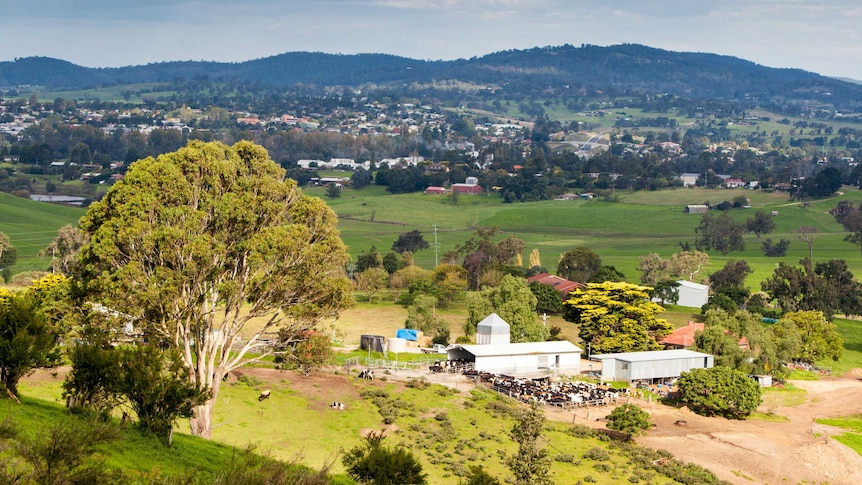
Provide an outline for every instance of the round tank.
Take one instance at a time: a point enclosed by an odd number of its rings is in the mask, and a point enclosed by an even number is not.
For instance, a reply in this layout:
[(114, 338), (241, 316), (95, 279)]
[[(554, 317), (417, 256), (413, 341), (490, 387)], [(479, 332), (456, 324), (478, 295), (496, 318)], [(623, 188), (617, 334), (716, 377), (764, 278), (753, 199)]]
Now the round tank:
[(387, 346), (389, 352), (400, 353), (406, 352), (407, 348), (407, 343), (406, 339), (394, 337), (388, 339), (388, 348)]

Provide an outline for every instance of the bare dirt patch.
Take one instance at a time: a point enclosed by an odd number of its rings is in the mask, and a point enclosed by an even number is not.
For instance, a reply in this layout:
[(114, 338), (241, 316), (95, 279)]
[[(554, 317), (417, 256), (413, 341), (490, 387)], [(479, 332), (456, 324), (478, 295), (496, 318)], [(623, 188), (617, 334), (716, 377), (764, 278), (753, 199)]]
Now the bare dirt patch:
[[(665, 449), (679, 458), (708, 468), (722, 479), (734, 484), (825, 483), (839, 485), (862, 484), (862, 456), (829, 437), (834, 434), (843, 433), (841, 429), (817, 424), (814, 419), (850, 415), (862, 413), (862, 382), (854, 378), (829, 378), (818, 381), (793, 381), (794, 386), (807, 390), (804, 403), (797, 406), (779, 406), (760, 410), (787, 418), (782, 422), (755, 420), (739, 421), (699, 416), (686, 409), (678, 409), (658, 404), (646, 405), (656, 426), (646, 436), (636, 439), (639, 444), (657, 449)], [(686, 426), (675, 425), (677, 420), (686, 420)]]

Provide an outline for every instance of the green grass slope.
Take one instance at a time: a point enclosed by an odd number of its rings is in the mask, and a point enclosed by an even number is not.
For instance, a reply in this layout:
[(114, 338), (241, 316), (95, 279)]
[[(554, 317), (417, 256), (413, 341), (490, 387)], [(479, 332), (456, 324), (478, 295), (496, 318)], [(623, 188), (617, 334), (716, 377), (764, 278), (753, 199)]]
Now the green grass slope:
[[(855, 274), (862, 272), (859, 247), (844, 241), (845, 231), (827, 212), (841, 200), (862, 201), (862, 192), (849, 187), (840, 195), (806, 204), (789, 201), (786, 193), (741, 190), (693, 189), (630, 192), (616, 191), (617, 202), (598, 200), (556, 201), (504, 204), (498, 194), (461, 196), (456, 205), (450, 197), (419, 194), (388, 195), (382, 187), (372, 186), (361, 190), (345, 189), (339, 199), (327, 199), (324, 188), (307, 188), (307, 193), (321, 197), (331, 205), (340, 217), (339, 228), (353, 258), (374, 246), (382, 253), (388, 252), (399, 234), (418, 228), (432, 247), (415, 254), (416, 264), (430, 269), (445, 253), (470, 238), (477, 227), (499, 226), (503, 237), (516, 236), (525, 241), (524, 262), (533, 249), (538, 249), (544, 266), (554, 272), (560, 255), (578, 245), (586, 245), (598, 253), (605, 264), (614, 265), (632, 281), (637, 281), (640, 275), (636, 270), (640, 258), (654, 251), (665, 257), (679, 251), (681, 242), (693, 243), (700, 217), (682, 212), (686, 204), (715, 203), (742, 195), (749, 198), (751, 208), (731, 210), (732, 216), (743, 222), (757, 211), (777, 211), (775, 231), (767, 236), (773, 240), (788, 239), (791, 243), (786, 258), (767, 258), (753, 235), (745, 236), (747, 249), (724, 256), (711, 252), (712, 263), (706, 273), (720, 269), (730, 259), (745, 259), (754, 270), (747, 283), (756, 291), (761, 281), (770, 276), (779, 260), (795, 264), (808, 254), (807, 244), (797, 239), (796, 230), (803, 225), (815, 227), (814, 260), (845, 259)], [(35, 202), (0, 193), (0, 230), (8, 235), (18, 250), (19, 262), (12, 268), (13, 272), (44, 269), (48, 260), (35, 257), (56, 235), (56, 231), (65, 224), (75, 224), (84, 213), (82, 209)], [(433, 247), (435, 225), (437, 229), (437, 256)]]
[(68, 224), (75, 224), (85, 214), (85, 209), (41, 202), (37, 202), (0, 192), (0, 231), (8, 236), (12, 245), (17, 249), (18, 260), (16, 264), (10, 268), (13, 273), (25, 271), (44, 270), (48, 268), (50, 263), (47, 258), (39, 258), (37, 254), (55, 239), (60, 228)]

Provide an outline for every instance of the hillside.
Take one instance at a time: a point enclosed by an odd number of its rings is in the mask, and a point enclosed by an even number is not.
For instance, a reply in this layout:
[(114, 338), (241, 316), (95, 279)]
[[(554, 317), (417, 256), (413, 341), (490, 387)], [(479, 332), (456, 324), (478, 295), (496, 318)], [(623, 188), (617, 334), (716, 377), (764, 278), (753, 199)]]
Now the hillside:
[(696, 99), (756, 100), (760, 102), (787, 101), (825, 102), (847, 108), (862, 106), (862, 85), (826, 77), (798, 69), (769, 68), (739, 58), (705, 53), (675, 52), (633, 44), (624, 44), (605, 47), (586, 45), (579, 47), (569, 45), (497, 52), (480, 57), (447, 61), (419, 60), (384, 54), (337, 55), (324, 53), (294, 52), (237, 63), (227, 63), (196, 61), (157, 63), (116, 68), (87, 68), (56, 59), (41, 57), (28, 57), (0, 63), (0, 87), (37, 85), (52, 89), (72, 89), (110, 85), (168, 81), (193, 78), (255, 82), (284, 87), (299, 84), (323, 86), (398, 85), (437, 83), (456, 81), (496, 89), (541, 89), (545, 87), (569, 86), (573, 88), (630, 92), (665, 93)]

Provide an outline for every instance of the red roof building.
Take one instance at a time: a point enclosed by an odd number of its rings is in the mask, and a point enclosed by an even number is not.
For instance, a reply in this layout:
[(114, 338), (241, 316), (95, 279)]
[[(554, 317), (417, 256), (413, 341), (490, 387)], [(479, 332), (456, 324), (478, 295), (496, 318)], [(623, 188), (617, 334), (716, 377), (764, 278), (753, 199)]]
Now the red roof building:
[(425, 189), (424, 193), (427, 194), (431, 194), (438, 195), (443, 194), (444, 196), (447, 192), (446, 188), (437, 186), (430, 186)]
[(451, 185), (452, 192), (466, 193), (471, 194), (478, 194), (482, 193), (482, 187), (478, 185), (467, 184), (461, 183), (456, 183)]
[[(688, 322), (688, 325), (678, 328), (660, 342), (667, 349), (688, 349), (694, 345), (696, 333), (704, 330), (706, 324), (702, 323)], [(749, 343), (746, 337), (741, 337), (738, 342), (740, 348), (745, 349), (749, 349)]]
[(558, 276), (547, 273), (541, 273), (527, 278), (527, 282), (536, 282), (549, 285), (559, 292), (560, 292), (564, 299), (572, 291), (579, 288), (585, 288), (585, 285), (577, 282), (567, 280)]

